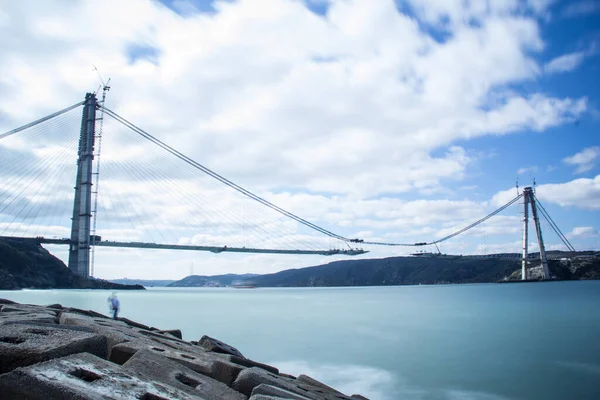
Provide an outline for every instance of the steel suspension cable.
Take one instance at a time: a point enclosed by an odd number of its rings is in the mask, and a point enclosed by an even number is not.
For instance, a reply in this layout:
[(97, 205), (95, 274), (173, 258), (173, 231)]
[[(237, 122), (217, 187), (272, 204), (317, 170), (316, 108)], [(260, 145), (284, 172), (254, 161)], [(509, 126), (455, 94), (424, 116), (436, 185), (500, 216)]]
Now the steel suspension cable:
[(554, 231), (569, 250), (575, 252), (575, 249), (566, 237), (562, 232), (558, 226), (550, 216), (541, 203), (538, 198), (534, 195), (535, 200), (542, 214)]
[(30, 123), (14, 129), (10, 131), (0, 134), (0, 139), (2, 139), (9, 136), (22, 131), (31, 127), (33, 127), (39, 124), (52, 119), (56, 117), (72, 110), (84, 104), (86, 101), (82, 101), (64, 109), (39, 119)]
[(252, 199), (302, 224), (331, 237), (344, 241), (349, 242), (353, 240), (337, 234), (316, 225), (279, 207), (257, 195), (245, 189), (195, 161), (156, 138), (106, 107), (102, 107), (108, 115), (148, 140), (154, 143), (178, 158), (199, 170), (205, 173)]
[(101, 106), (107, 114), (139, 135), (157, 145), (173, 155), (197, 169), (212, 177), (250, 198), (298, 222), (308, 227), (324, 234), (330, 237), (347, 242), (352, 242), (371, 245), (402, 246), (421, 246), (437, 244), (450, 239), (473, 228), (499, 213), (513, 204), (523, 197), (522, 193), (504, 205), (486, 216), (463, 228), (451, 234), (434, 241), (417, 243), (394, 243), (370, 241), (365, 241), (357, 239), (350, 239), (327, 230), (283, 209), (245, 189), (197, 162), (171, 147), (135, 125), (111, 110)]
[[(120, 168), (136, 175), (138, 180), (143, 180), (147, 176), (151, 176), (154, 178), (159, 177), (164, 181), (161, 183), (168, 185), (174, 185), (179, 190), (167, 190), (166, 193), (178, 193), (177, 197), (182, 197), (188, 200), (197, 207), (202, 207), (201, 203), (199, 203), (193, 197), (182, 185), (162, 171), (162, 169), (152, 170), (145, 168), (143, 164), (139, 165), (131, 163), (123, 159), (124, 168)], [(184, 220), (179, 222), (191, 230), (197, 229), (190, 224), (194, 218), (187, 216)], [(235, 215), (230, 212), (224, 213), (218, 210), (212, 210), (231, 221), (235, 221)], [(151, 179), (147, 182), (158, 189), (164, 189), (161, 185), (157, 184), (154, 179)], [(267, 240), (268, 238), (268, 233), (259, 225), (257, 225), (258, 230), (263, 231)], [(203, 193), (199, 192), (194, 195), (195, 196), (204, 197)], [(146, 140), (137, 135), (136, 135), (141, 141)], [(137, 173), (142, 171), (142, 174)], [(115, 160), (113, 163), (117, 163)]]
[[(1, 214), (18, 199), (21, 194), (28, 189), (33, 184), (37, 182), (41, 176), (45, 174), (55, 166), (56, 162), (60, 160), (64, 154), (68, 154), (69, 150), (69, 145), (60, 151), (57, 156), (51, 159), (51, 161), (45, 165), (43, 169), (33, 177), (29, 177), (28, 182), (22, 186), (18, 194), (0, 210), (0, 214)], [(41, 184), (38, 188), (29, 199), (25, 201), (23, 205), (20, 209), (14, 216), (12, 220), (4, 229), (1, 234), (2, 236), (17, 219), (25, 209), (31, 205), (33, 199), (42, 189), (45, 185)], [(75, 140), (71, 143), (74, 144)]]
[(397, 246), (412, 247), (419, 246), (434, 245), (445, 241), (465, 232), (482, 223), (493, 216), (499, 213), (513, 204), (523, 197), (523, 194), (519, 194), (519, 195), (501, 207), (486, 216), (463, 228), (455, 232), (440, 239), (434, 241), (428, 242), (423, 242), (411, 244), (403, 243), (397, 243), (375, 242), (365, 241), (360, 243), (374, 245)]

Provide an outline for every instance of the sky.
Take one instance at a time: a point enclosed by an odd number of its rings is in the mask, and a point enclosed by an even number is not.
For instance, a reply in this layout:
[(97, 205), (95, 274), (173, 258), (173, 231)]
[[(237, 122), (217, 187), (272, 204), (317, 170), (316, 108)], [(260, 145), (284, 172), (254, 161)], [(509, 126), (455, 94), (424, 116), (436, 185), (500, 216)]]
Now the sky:
[[(460, 0), (262, 0), (210, 1), (190, 0), (68, 1), (0, 0), (0, 134), (80, 101), (110, 77), (106, 106), (208, 168), (283, 208), (340, 235), (380, 241), (410, 243), (436, 240), (481, 218), (514, 198), (519, 190), (536, 182), (536, 197), (577, 250), (600, 249), (600, 227), (600, 6), (597, 1), (509, 0), (466, 1)], [(283, 248), (313, 240), (308, 246), (342, 247), (268, 212), (172, 160), (107, 119), (100, 188), (100, 209), (111, 216), (98, 220), (104, 240), (161, 241), (151, 235), (164, 228), (169, 243), (240, 245), (255, 242)], [(34, 194), (45, 193), (41, 215), (60, 209), (67, 217), (59, 222), (29, 219), (30, 234), (52, 228), (56, 237), (68, 237), (75, 155), (55, 156), (63, 146), (75, 146), (81, 109), (47, 124), (46, 136), (15, 135), (0, 141), (0, 194), (33, 202)], [(264, 273), (325, 263), (345, 257), (216, 254), (189, 252), (98, 249), (95, 254), (95, 276), (102, 278), (178, 279), (194, 274)], [(514, 206), (467, 233), (440, 244), (440, 252), (454, 254), (520, 252), (523, 204)], [(407, 255), (416, 248), (364, 246), (370, 252), (361, 258)], [(26, 170), (28, 159), (56, 161), (47, 177)], [(547, 249), (566, 249), (544, 221), (542, 228)], [(10, 214), (0, 215), (0, 228), (25, 226)], [(30, 179), (26, 191), (21, 183), (9, 184), (8, 175)], [(46, 246), (52, 252), (66, 261), (65, 248)], [(533, 239), (529, 250), (538, 249)]]

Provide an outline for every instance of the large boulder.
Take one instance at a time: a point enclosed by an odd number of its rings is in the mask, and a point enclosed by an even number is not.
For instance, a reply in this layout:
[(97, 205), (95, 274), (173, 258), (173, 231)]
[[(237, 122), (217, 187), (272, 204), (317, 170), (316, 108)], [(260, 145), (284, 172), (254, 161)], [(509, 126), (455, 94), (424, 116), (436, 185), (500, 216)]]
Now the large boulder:
[(55, 325), (3, 324), (0, 327), (0, 373), (5, 373), (17, 368), (76, 353), (86, 352), (107, 359), (107, 341), (106, 337), (89, 332), (71, 330)]
[(223, 383), (195, 371), (175, 361), (161, 355), (148, 350), (140, 350), (129, 359), (123, 366), (124, 370), (129, 370), (149, 378), (152, 380), (166, 384), (191, 394), (200, 395), (207, 400), (246, 400), (246, 396), (232, 389)]
[(48, 399), (59, 400), (100, 400), (111, 399), (128, 400), (132, 399), (159, 400), (177, 399), (182, 400), (207, 400), (200, 395), (196, 396), (163, 383), (150, 380), (145, 377), (90, 354), (83, 353), (55, 359), (27, 367), (16, 369), (9, 373), (0, 376), (0, 391), (3, 399), (44, 400)]

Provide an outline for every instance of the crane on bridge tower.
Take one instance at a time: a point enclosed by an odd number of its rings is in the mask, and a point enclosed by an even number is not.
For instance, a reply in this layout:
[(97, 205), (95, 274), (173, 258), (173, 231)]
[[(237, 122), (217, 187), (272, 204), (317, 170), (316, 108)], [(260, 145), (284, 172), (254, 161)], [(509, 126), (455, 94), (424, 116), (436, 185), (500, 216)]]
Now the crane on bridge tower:
[[(91, 193), (94, 195), (92, 213), (92, 224), (90, 234), (90, 247), (91, 252), (90, 267), (90, 275), (94, 276), (95, 256), (95, 245), (99, 237), (96, 233), (97, 227), (98, 204), (99, 192), (100, 158), (102, 147), (102, 137), (104, 122), (104, 108), (108, 91), (111, 89), (110, 85), (111, 78), (109, 77), (107, 81), (104, 81), (97, 67), (94, 65), (94, 69), (98, 76), (101, 82), (102, 94), (102, 100), (96, 105), (100, 106), (100, 117), (96, 120), (100, 120), (99, 129), (94, 133), (96, 134), (97, 148), (93, 158), (96, 160), (95, 170), (93, 173), (95, 190)], [(99, 93), (100, 88), (97, 89), (96, 93)]]

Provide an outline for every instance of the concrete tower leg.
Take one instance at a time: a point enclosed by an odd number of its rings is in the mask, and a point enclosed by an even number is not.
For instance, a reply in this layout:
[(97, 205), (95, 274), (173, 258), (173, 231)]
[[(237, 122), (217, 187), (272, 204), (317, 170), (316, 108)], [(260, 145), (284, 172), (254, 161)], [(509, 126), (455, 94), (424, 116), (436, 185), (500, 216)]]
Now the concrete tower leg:
[(71, 233), (71, 241), (69, 253), (68, 267), (77, 275), (88, 277), (90, 262), (90, 230), (92, 195), (92, 174), (95, 131), (96, 110), (97, 100), (94, 94), (87, 93), (83, 111), (78, 153), (77, 169)]
[(540, 257), (543, 273), (543, 279), (550, 279), (550, 275), (544, 243), (541, 228), (540, 222), (538, 217), (537, 208), (535, 197), (531, 195), (532, 216), (534, 220), (538, 242), (540, 253)]
[(527, 270), (528, 248), (528, 207), (530, 199), (529, 196), (528, 188), (525, 188), (523, 192), (524, 206), (524, 217), (523, 221), (524, 223), (523, 230), (522, 265), (522, 280), (527, 280), (528, 278)]

